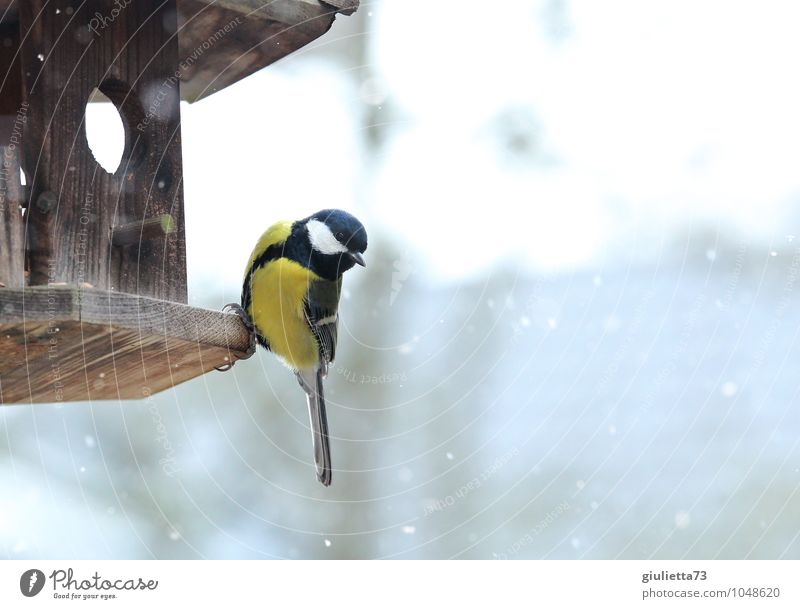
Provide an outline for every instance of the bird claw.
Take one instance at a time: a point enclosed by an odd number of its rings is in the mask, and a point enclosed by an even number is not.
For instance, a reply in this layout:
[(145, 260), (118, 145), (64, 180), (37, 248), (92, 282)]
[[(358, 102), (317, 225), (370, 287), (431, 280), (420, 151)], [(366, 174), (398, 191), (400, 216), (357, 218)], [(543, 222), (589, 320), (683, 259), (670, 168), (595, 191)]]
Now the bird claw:
[[(221, 311), (226, 312), (230, 311), (236, 314), (241, 320), (248, 331), (249, 337), (249, 345), (244, 357), (238, 359), (246, 359), (252, 356), (256, 350), (256, 340), (255, 329), (251, 319), (245, 310), (237, 303), (227, 303)], [(234, 361), (214, 369), (224, 372), (230, 370), (236, 362)]]

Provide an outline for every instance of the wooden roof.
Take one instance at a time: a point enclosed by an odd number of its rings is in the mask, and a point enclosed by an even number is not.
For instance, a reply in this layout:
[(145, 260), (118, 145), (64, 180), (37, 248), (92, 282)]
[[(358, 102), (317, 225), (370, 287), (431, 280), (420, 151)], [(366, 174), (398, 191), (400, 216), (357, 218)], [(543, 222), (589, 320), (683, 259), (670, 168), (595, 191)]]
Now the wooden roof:
[[(181, 58), (181, 98), (192, 102), (212, 94), (297, 50), (327, 32), (338, 13), (350, 15), (358, 8), (359, 0), (177, 0), (179, 49)], [(19, 0), (0, 0), (0, 21), (7, 24), (16, 20), (16, 5)]]

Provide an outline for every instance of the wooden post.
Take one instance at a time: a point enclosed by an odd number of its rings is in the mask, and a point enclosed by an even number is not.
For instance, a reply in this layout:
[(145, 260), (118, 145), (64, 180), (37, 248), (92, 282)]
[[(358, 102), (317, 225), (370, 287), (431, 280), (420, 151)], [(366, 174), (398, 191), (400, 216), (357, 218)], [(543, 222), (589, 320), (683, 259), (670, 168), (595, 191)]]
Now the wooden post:
[(21, 71), (18, 54), (19, 30), (17, 25), (2, 23), (0, 27), (0, 287), (20, 287), (25, 286), (24, 261), (23, 222), (21, 211), (24, 196), (19, 176), (23, 125), (26, 120), (27, 106), (23, 101), (22, 94)]
[[(31, 285), (89, 283), (95, 287), (180, 302), (187, 302), (179, 98), (177, 26), (175, 0), (138, 0), (126, 4), (107, 0), (27, 0), (18, 3), (19, 9), (24, 87), (30, 105), (24, 135), (24, 165), (31, 180), (27, 227), (27, 243)], [(113, 175), (108, 173), (95, 161), (87, 142), (85, 127), (85, 107), (95, 87), (105, 94), (119, 110), (125, 130), (125, 145), (122, 163)], [(112, 228), (164, 216), (172, 216), (174, 231), (149, 234), (153, 237), (122, 248), (111, 243)]]

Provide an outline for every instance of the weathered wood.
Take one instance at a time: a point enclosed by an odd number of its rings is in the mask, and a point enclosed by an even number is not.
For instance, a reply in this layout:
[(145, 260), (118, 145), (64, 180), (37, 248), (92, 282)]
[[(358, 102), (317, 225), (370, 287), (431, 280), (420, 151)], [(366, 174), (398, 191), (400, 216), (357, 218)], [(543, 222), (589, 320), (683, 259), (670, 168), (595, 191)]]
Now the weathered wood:
[[(351, 0), (335, 0), (331, 3), (312, 0), (185, 0), (179, 3), (180, 44), (183, 57), (182, 66), (188, 64), (188, 69), (182, 71), (182, 91), (185, 100), (196, 101), (224, 88), (297, 50), (326, 33), (332, 25), (338, 13), (352, 13), (358, 3)], [(198, 50), (203, 50), (209, 40), (214, 40), (213, 47), (192, 61)], [(236, 25), (226, 33), (224, 28), (227, 23)], [(334, 5), (338, 2), (347, 5), (340, 9)], [(224, 36), (217, 35), (222, 29)]]
[[(179, 51), (179, 75), (182, 82), (181, 95), (183, 100), (196, 101), (228, 86), (295, 51), (321, 36), (329, 30), (337, 14), (350, 14), (359, 6), (357, 0), (177, 0), (179, 27), (178, 35)], [(0, 14), (7, 10), (6, 20), (17, 20), (17, 2), (13, 0), (0, 0)], [(101, 17), (108, 19), (110, 12), (101, 13)], [(234, 25), (226, 31), (225, 25)]]
[(190, 307), (186, 305), (120, 293), (60, 286), (19, 289), (0, 290), (0, 402), (5, 404), (141, 398), (201, 375), (227, 363), (245, 357), (250, 337), (237, 315)]
[(0, 145), (0, 194), (0, 287), (23, 287), (26, 283), (25, 262), (24, 224), (20, 205), (23, 197), (23, 189), (20, 184), (19, 174), (20, 168), (20, 151), (18, 146), (12, 145)]
[(19, 34), (18, 25), (2, 23), (0, 27), (0, 287), (18, 287), (25, 286), (23, 220), (20, 206), (25, 196), (19, 177), (21, 149), (22, 131), (27, 112), (27, 107), (22, 98), (21, 69), (18, 56)]
[(14, 120), (20, 109), (22, 102), (22, 77), (19, 59), (19, 28), (18, 23), (10, 23), (3, 21), (0, 24), (0, 93), (0, 141), (6, 144), (10, 138)]
[(344, 14), (352, 14), (359, 7), (359, 0), (224, 0), (198, 0), (206, 4), (217, 6), (244, 14), (263, 12), (265, 18), (282, 22), (288, 25), (292, 25), (318, 17), (325, 8), (319, 5), (328, 5), (328, 12), (332, 8)]
[(112, 245), (119, 247), (137, 245), (143, 241), (155, 239), (163, 238), (175, 230), (175, 222), (169, 214), (164, 214), (156, 217), (113, 227), (111, 233), (111, 237)]
[[(24, 85), (30, 105), (25, 134), (25, 165), (31, 178), (31, 203), (26, 224), (31, 286), (54, 282), (77, 283), (87, 282), (99, 288), (140, 294), (186, 303), (186, 273), (178, 81), (173, 77), (178, 60), (175, 0), (136, 0), (120, 11), (112, 0), (92, 0), (70, 4), (71, 12), (49, 0), (28, 0), (19, 4)], [(118, 107), (125, 130), (125, 148), (119, 169), (111, 176), (94, 160), (86, 138), (84, 118), (86, 104), (96, 87)], [(128, 248), (111, 248), (110, 227), (165, 214), (172, 215), (176, 230), (160, 239), (149, 240)]]
[(359, 5), (359, 0), (323, 0), (323, 4), (329, 5), (337, 9), (341, 13), (347, 15), (351, 15), (358, 9)]

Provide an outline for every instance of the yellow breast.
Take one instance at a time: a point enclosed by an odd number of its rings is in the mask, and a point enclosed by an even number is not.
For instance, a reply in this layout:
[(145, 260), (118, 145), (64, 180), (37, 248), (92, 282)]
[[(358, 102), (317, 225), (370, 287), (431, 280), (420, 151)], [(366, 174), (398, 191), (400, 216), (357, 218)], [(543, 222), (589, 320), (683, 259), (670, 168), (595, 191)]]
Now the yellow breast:
[(317, 365), (319, 360), (318, 344), (306, 322), (304, 307), (304, 299), (311, 281), (319, 279), (317, 275), (296, 262), (283, 258), (268, 263), (254, 272), (251, 284), (252, 299), (249, 313), (257, 330), (269, 343), (270, 349), (292, 369), (311, 368)]

